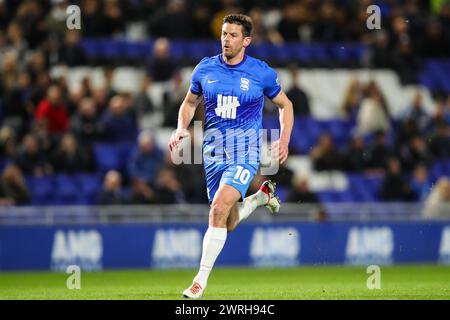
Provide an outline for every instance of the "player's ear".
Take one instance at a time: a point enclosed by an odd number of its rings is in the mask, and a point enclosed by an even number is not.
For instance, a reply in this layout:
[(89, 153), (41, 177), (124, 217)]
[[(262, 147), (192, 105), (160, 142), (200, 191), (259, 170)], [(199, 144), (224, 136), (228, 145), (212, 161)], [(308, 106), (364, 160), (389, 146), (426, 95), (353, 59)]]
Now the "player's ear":
[(246, 47), (248, 47), (250, 44), (252, 40), (252, 38), (250, 37), (245, 37), (243, 42), (243, 46)]

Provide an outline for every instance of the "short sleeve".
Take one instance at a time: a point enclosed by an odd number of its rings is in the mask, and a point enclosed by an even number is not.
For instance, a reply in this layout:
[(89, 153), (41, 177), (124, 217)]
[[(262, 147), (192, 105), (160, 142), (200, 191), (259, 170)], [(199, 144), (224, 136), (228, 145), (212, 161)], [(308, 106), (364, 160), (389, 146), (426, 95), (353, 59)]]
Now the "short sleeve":
[(195, 68), (192, 73), (190, 88), (190, 90), (193, 94), (197, 95), (201, 95), (203, 92), (201, 85), (201, 81), (202, 65), (205, 60), (205, 57)]
[(269, 67), (267, 67), (267, 69), (265, 73), (264, 82), (264, 95), (266, 96), (270, 99), (272, 99), (277, 96), (281, 89), (277, 74), (275, 70)]

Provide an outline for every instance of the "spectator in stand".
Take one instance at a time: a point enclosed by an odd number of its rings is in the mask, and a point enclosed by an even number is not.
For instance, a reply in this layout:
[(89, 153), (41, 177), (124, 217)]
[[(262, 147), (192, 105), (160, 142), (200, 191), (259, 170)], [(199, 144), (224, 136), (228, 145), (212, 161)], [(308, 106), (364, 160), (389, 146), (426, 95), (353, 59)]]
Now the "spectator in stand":
[(85, 152), (85, 150), (79, 147), (74, 135), (70, 133), (66, 133), (62, 138), (59, 146), (52, 156), (52, 165), (55, 172), (62, 173), (74, 173), (86, 171), (91, 171), (92, 167), (91, 162), (88, 156)]
[(447, 34), (445, 33), (441, 23), (436, 20), (432, 20), (427, 23), (424, 35), (420, 41), (420, 45), (418, 46), (420, 55), (425, 58), (448, 58), (450, 55), (450, 40), (447, 28)]
[(39, 123), (43, 123), (49, 133), (54, 134), (61, 134), (65, 133), (68, 129), (70, 124), (69, 114), (67, 108), (62, 99), (61, 90), (58, 85), (51, 85), (47, 91), (47, 95), (46, 99), (42, 100), (37, 107), (35, 115), (36, 121)]
[(104, 36), (108, 34), (109, 30), (105, 30), (104, 21), (104, 16), (101, 11), (101, 2), (96, 1), (82, 0), (80, 8), (82, 13), (81, 17), (81, 21), (83, 36), (88, 37), (99, 37)]
[(271, 178), (278, 184), (276, 185), (281, 186), (290, 187), (292, 184), (293, 179), (294, 175), (294, 171), (287, 167), (286, 162), (285, 162), (281, 164), (280, 163), (279, 169), (275, 175)]
[(28, 44), (25, 38), (24, 39), (23, 29), (20, 24), (16, 21), (12, 21), (9, 25), (7, 29), (7, 41), (8, 47), (7, 45), (8, 50), (14, 51), (18, 58), (18, 59), (23, 61), (27, 52)]
[(295, 178), (292, 184), (293, 186), (287, 198), (287, 202), (313, 203), (320, 203), (318, 196), (310, 190), (308, 180), (307, 178), (302, 177), (300, 178)]
[(374, 132), (378, 130), (387, 131), (390, 126), (390, 121), (388, 107), (382, 94), (375, 81), (371, 81), (367, 86), (365, 90), (365, 96), (362, 101), (357, 116), (357, 131), (359, 134), (366, 135)]
[(120, 173), (114, 170), (111, 170), (106, 173), (104, 180), (103, 186), (97, 197), (96, 203), (100, 205), (122, 205), (127, 203), (126, 198), (122, 189), (122, 177)]
[(373, 171), (383, 171), (386, 169), (387, 165), (386, 161), (392, 156), (393, 156), (393, 152), (386, 142), (386, 134), (382, 131), (377, 131), (374, 136), (374, 141), (369, 147), (367, 151), (368, 159), (367, 168)]
[(268, 26), (267, 19), (265, 15), (266, 12), (260, 7), (254, 7), (247, 13), (251, 18), (253, 22), (253, 27), (252, 44), (257, 44), (261, 43), (270, 42), (274, 44), (281, 44), (284, 40), (277, 30), (273, 27)]
[(342, 168), (341, 157), (335, 147), (332, 137), (329, 133), (325, 133), (320, 136), (317, 144), (312, 150), (310, 154), (311, 159), (313, 163), (315, 170), (319, 171), (336, 170), (341, 170)]
[(0, 74), (0, 90), (7, 92), (11, 92), (16, 84), (18, 79), (19, 73), (19, 64), (17, 54), (13, 51), (8, 51), (4, 54), (3, 61), (0, 61), (1, 65)]
[(327, 214), (324, 208), (321, 204), (320, 200), (316, 194), (310, 190), (308, 180), (303, 177), (299, 178), (296, 178), (293, 183), (293, 187), (287, 198), (287, 202), (293, 202), (303, 204), (307, 204), (314, 205), (314, 212), (316, 220), (321, 221), (327, 220)]
[(444, 123), (441, 123), (437, 125), (436, 131), (429, 140), (428, 145), (430, 151), (434, 157), (439, 159), (450, 158), (450, 126)]
[(52, 7), (46, 18), (45, 22), (49, 28), (56, 36), (60, 38), (64, 35), (67, 30), (67, 14), (66, 12), (67, 8), (70, 4), (68, 0), (52, 0)]
[(12, 88), (4, 93), (3, 97), (3, 110), (2, 110), (4, 117), (3, 123), (13, 127), (17, 134), (21, 136), (29, 131), (33, 117), (33, 106), (31, 102), (32, 86), (30, 76), (28, 72), (24, 71), (19, 73), (17, 84)]
[(16, 135), (13, 129), (7, 126), (3, 126), (0, 130), (0, 159), (2, 158), (13, 159), (16, 153)]
[(155, 184), (155, 188), (157, 193), (157, 202), (161, 204), (167, 204), (184, 203), (186, 202), (185, 195), (180, 183), (176, 178), (175, 171), (165, 168), (160, 171)]
[(401, 118), (402, 122), (411, 120), (416, 123), (418, 128), (421, 132), (425, 132), (425, 130), (429, 127), (431, 119), (429, 115), (425, 111), (423, 105), (423, 95), (421, 91), (417, 90), (414, 96), (413, 100), (411, 104), (404, 113)]
[(372, 46), (370, 62), (371, 67), (376, 68), (391, 68), (392, 66), (391, 52), (389, 48), (389, 37), (387, 32), (383, 30), (380, 30), (375, 33), (375, 42), (373, 46)]
[(108, 110), (103, 113), (99, 121), (99, 129), (104, 140), (111, 143), (132, 143), (135, 141), (137, 132), (137, 125), (136, 120), (128, 109), (127, 110), (126, 102), (121, 95), (116, 95), (110, 101)]
[(0, 188), (0, 205), (24, 205), (29, 203), (31, 197), (28, 189), (25, 182), (22, 172), (19, 167), (13, 164), (9, 164), (4, 170), (1, 177)]
[(153, 56), (148, 65), (147, 66), (147, 75), (151, 81), (156, 82), (166, 82), (172, 79), (176, 71), (176, 66), (174, 62), (170, 56), (170, 41), (166, 38), (159, 38), (155, 40), (153, 50)]
[(202, 144), (203, 142), (201, 137), (195, 134), (194, 127), (192, 126), (188, 129), (190, 134), (190, 158), (191, 164), (183, 163), (179, 165), (174, 165), (166, 156), (166, 166), (174, 170), (176, 174), (177, 180), (181, 183), (184, 194), (185, 192), (186, 201), (190, 203), (208, 203), (206, 188), (206, 181), (204, 178), (205, 173), (204, 168), (201, 162), (202, 158)]
[(97, 114), (96, 104), (94, 99), (87, 97), (81, 100), (78, 107), (78, 111), (71, 119), (71, 126), (70, 130), (76, 137), (82, 147), (90, 149), (93, 143), (99, 140), (100, 136), (99, 129), (97, 123), (98, 119)]
[(65, 37), (65, 41), (59, 51), (59, 63), (71, 67), (83, 65), (87, 64), (88, 59), (85, 52), (83, 48), (80, 44), (80, 32), (77, 30), (67, 30)]
[(365, 143), (363, 137), (357, 135), (352, 138), (349, 146), (343, 155), (343, 161), (342, 159), (344, 170), (350, 172), (362, 172), (366, 169), (367, 163), (367, 158), (365, 148)]
[(28, 134), (23, 137), (22, 144), (18, 149), (14, 162), (21, 169), (24, 174), (39, 177), (53, 173), (51, 167), (41, 149), (35, 136), (31, 134)]
[(188, 38), (194, 35), (193, 34), (190, 11), (188, 10), (186, 0), (169, 0), (164, 8), (155, 12), (148, 20), (147, 25), (147, 30), (149, 35), (154, 38), (157, 37), (180, 38)]
[(299, 7), (299, 3), (291, 3), (287, 2), (289, 3), (285, 3), (282, 9), (282, 17), (279, 21), (277, 26), (277, 30), (282, 37), (283, 41), (288, 42), (299, 41), (300, 39), (299, 27), (300, 27)]
[(297, 116), (305, 117), (310, 115), (310, 110), (309, 99), (307, 95), (304, 90), (299, 87), (299, 71), (297, 66), (292, 65), (289, 70), (292, 81), (292, 85), (290, 89), (286, 93), (286, 94), (293, 104), (294, 110), (294, 114)]
[(399, 153), (401, 159), (402, 165), (405, 171), (410, 172), (419, 164), (422, 163), (428, 167), (431, 163), (432, 159), (424, 139), (419, 135), (414, 137), (409, 141), (407, 145), (405, 145), (401, 148)]
[(130, 203), (133, 204), (153, 204), (157, 202), (156, 195), (155, 191), (144, 181), (140, 179), (134, 179), (132, 182), (132, 191), (130, 199)]
[(132, 180), (143, 180), (146, 184), (151, 184), (155, 182), (159, 172), (164, 162), (164, 155), (163, 151), (159, 149), (155, 142), (154, 138), (151, 132), (147, 131), (140, 132), (138, 139), (138, 147), (132, 156), (128, 167), (129, 175)]
[(140, 118), (144, 116), (150, 114), (154, 111), (154, 107), (153, 103), (150, 98), (148, 93), (148, 89), (151, 85), (149, 79), (145, 77), (141, 83), (141, 86), (139, 91), (136, 95), (134, 99), (134, 108), (139, 119)]
[(429, 194), (432, 188), (432, 185), (429, 179), (427, 167), (423, 164), (418, 164), (414, 169), (413, 174), (411, 180), (411, 185), (412, 189), (415, 194), (415, 200), (421, 202), (425, 200)]
[(413, 119), (407, 119), (407, 120), (400, 122), (397, 130), (396, 131), (396, 139), (395, 146), (396, 150), (400, 150), (404, 146), (408, 144), (411, 139), (418, 135), (425, 134), (419, 130), (418, 125)]
[(125, 21), (124, 14), (125, 14), (120, 5), (122, 1), (122, 3), (125, 1), (113, 0), (108, 0), (103, 2), (103, 27), (107, 32), (109, 36), (113, 38), (116, 37), (123, 36), (125, 31)]
[(345, 118), (353, 118), (357, 113), (360, 107), (361, 102), (363, 97), (363, 90), (362, 85), (359, 80), (357, 76), (352, 76), (351, 80), (344, 98), (344, 102), (342, 106), (342, 111)]
[(388, 166), (386, 175), (383, 181), (380, 191), (380, 198), (384, 201), (397, 201), (401, 202), (406, 201), (414, 201), (415, 195), (408, 183), (405, 179), (402, 174), (401, 164), (397, 158), (390, 158), (388, 162)]
[(415, 52), (414, 52), (410, 37), (405, 35), (401, 37), (392, 55), (393, 67), (395, 71), (399, 74), (400, 80), (403, 85), (413, 84), (417, 82), (417, 74), (421, 65), (419, 58)]
[(425, 202), (425, 206), (423, 210), (422, 216), (427, 219), (444, 218), (450, 217), (450, 181), (448, 177), (441, 177), (431, 191), (430, 195), (428, 197)]
[(185, 98), (185, 94), (187, 89), (183, 84), (182, 79), (180, 74), (176, 74), (173, 79), (171, 92), (166, 92), (164, 96), (164, 107), (163, 111), (164, 119), (163, 126), (177, 128), (178, 115), (179, 109), (181, 104)]

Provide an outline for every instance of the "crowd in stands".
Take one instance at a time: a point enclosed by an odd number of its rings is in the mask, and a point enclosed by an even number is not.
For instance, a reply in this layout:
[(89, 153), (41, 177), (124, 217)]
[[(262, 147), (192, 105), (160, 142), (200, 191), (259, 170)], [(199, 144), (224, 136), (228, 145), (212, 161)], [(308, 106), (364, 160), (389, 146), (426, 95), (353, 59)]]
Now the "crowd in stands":
[[(185, 93), (174, 61), (168, 58), (168, 41), (164, 38), (217, 39), (220, 33), (221, 17), (228, 12), (248, 12), (255, 22), (255, 42), (266, 41), (277, 43), (296, 41), (359, 41), (373, 46), (371, 62), (374, 67), (395, 68), (406, 83), (412, 80), (408, 73), (420, 58), (435, 57), (450, 57), (450, 3), (435, 1), (381, 1), (383, 31), (373, 33), (364, 27), (369, 1), (260, 1), (196, 1), (180, 0), (158, 1), (71, 1), (70, 4), (79, 4), (82, 12), (82, 31), (67, 31), (65, 9), (70, 2), (65, 0), (39, 1), (34, 0), (16, 1), (5, 0), (0, 2), (0, 157), (1, 162), (0, 205), (28, 204), (33, 195), (27, 185), (27, 178), (86, 172), (102, 174), (103, 184), (93, 202), (102, 204), (207, 203), (202, 165), (173, 166), (166, 151), (157, 146), (153, 132), (139, 130), (138, 119), (144, 113), (151, 113), (154, 107), (146, 92), (147, 86), (155, 82), (171, 81), (177, 88), (164, 97), (164, 127), (175, 128), (178, 108)], [(450, 95), (437, 97), (434, 114), (430, 115), (423, 110), (419, 92), (402, 118), (393, 119), (382, 93), (375, 81), (364, 85), (356, 79), (350, 83), (347, 95), (343, 98), (342, 117), (353, 122), (351, 139), (337, 147), (332, 134), (324, 131), (309, 153), (316, 171), (336, 170), (382, 175), (384, 179), (378, 199), (388, 201), (426, 201), (433, 182), (428, 172), (435, 161), (448, 159), (450, 155)], [(51, 77), (51, 68), (58, 65), (74, 66), (86, 64), (87, 58), (79, 42), (82, 37), (120, 37), (125, 35), (129, 22), (144, 21), (147, 27), (147, 37), (156, 39), (153, 56), (146, 67), (147, 76), (138, 95), (114, 91), (112, 83), (113, 66), (104, 68), (106, 83), (102, 88), (94, 87), (87, 77), (80, 88), (71, 91), (64, 77)], [(100, 170), (95, 152), (96, 144), (123, 144), (134, 146), (125, 166), (119, 169)], [(288, 201), (320, 202), (318, 196), (309, 190), (308, 181), (295, 178), (291, 170), (283, 166), (275, 177), (279, 184), (289, 188)], [(285, 90), (294, 104), (297, 119), (311, 119), (308, 95), (298, 85)], [(297, 68), (292, 68), (292, 76), (296, 77)], [(301, 153), (293, 148), (291, 154)]]

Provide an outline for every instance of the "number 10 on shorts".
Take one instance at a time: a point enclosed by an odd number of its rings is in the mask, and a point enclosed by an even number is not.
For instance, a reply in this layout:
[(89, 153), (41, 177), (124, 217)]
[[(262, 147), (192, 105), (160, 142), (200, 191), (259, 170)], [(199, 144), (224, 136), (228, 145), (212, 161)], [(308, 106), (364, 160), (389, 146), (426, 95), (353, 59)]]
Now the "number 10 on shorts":
[(251, 174), (249, 170), (245, 169), (241, 166), (238, 165), (237, 167), (237, 171), (233, 179), (235, 180), (239, 180), (242, 184), (247, 184), (248, 181), (251, 176)]

